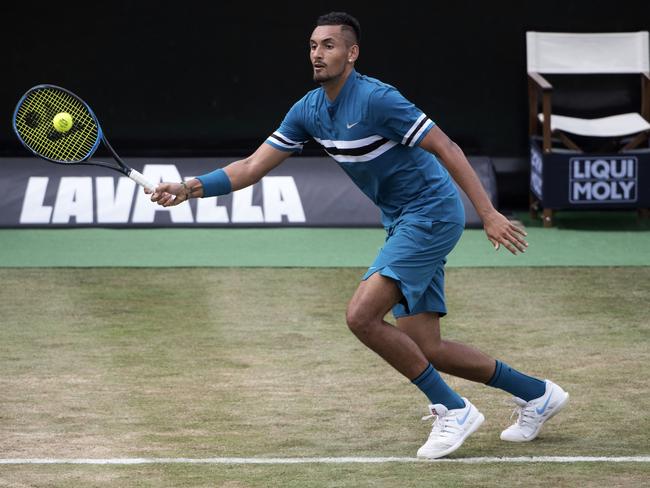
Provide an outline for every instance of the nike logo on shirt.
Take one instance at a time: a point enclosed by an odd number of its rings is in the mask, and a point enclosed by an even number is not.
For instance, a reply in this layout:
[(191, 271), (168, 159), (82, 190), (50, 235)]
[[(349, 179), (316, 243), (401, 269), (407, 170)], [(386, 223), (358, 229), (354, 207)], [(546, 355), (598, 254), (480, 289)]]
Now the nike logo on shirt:
[(349, 129), (353, 127), (359, 123), (361, 121), (357, 121), (357, 122), (351, 124), (349, 123), (346, 124), (347, 128)]

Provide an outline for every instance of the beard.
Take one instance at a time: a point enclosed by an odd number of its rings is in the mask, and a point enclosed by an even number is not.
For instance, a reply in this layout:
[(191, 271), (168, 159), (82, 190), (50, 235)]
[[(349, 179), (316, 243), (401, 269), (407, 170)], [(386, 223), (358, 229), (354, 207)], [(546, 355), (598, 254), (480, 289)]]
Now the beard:
[(313, 73), (313, 78), (314, 82), (323, 84), (335, 79), (339, 77), (344, 73), (344, 69), (337, 73), (332, 73), (330, 70), (330, 66), (329, 66), (318, 74), (315, 70)]
[(314, 82), (319, 83), (323, 83), (328, 81), (332, 78), (329, 74), (325, 73), (318, 73), (314, 72), (313, 74), (313, 78)]

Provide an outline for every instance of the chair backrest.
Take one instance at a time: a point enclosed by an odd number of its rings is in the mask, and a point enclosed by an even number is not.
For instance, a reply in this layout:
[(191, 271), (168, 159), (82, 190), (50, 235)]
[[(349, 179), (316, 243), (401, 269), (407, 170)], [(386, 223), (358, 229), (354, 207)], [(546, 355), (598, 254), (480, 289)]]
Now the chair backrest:
[(609, 33), (574, 33), (540, 32), (530, 31), (526, 33), (527, 51), (527, 72), (534, 72), (556, 74), (634, 73), (650, 72), (650, 47), (648, 31)]

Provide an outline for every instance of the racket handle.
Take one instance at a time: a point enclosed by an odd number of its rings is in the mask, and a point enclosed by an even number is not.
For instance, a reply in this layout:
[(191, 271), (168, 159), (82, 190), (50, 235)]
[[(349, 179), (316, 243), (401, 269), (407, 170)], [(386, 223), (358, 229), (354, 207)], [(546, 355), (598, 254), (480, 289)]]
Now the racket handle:
[(144, 187), (152, 192), (155, 190), (155, 186), (151, 183), (139, 172), (131, 168), (128, 176), (133, 180), (140, 185)]

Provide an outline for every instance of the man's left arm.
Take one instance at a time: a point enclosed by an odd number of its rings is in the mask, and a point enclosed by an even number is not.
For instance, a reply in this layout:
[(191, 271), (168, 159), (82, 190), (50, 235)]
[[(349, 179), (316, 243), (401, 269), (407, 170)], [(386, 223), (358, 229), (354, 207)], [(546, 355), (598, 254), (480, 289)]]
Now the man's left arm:
[(467, 195), (471, 201), (482, 221), (488, 238), (497, 250), (502, 243), (511, 253), (524, 252), (528, 244), (523, 237), (527, 234), (511, 222), (494, 208), (478, 177), (460, 147), (451, 140), (438, 126), (433, 126), (419, 143), (420, 147), (436, 155), (454, 179)]

